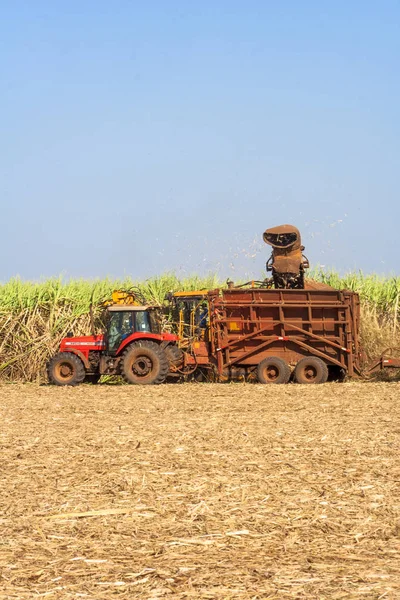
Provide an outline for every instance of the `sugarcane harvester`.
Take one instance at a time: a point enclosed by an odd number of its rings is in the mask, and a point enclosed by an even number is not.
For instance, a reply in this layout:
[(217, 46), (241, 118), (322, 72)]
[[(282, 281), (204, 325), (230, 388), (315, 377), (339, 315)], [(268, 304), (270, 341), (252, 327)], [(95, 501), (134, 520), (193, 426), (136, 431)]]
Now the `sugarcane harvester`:
[(301, 238), (299, 230), (295, 227), (288, 224), (268, 229), (264, 232), (263, 237), (264, 242), (273, 248), (271, 256), (266, 264), (266, 271), (272, 273), (273, 286), (277, 289), (304, 289), (305, 285), (305, 269), (309, 268), (309, 261), (303, 254), (304, 248), (301, 244)]

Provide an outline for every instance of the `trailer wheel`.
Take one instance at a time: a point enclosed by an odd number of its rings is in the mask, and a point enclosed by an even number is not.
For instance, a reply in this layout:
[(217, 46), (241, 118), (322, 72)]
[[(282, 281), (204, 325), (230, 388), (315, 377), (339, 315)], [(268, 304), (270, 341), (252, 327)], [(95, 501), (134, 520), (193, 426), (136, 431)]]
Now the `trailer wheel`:
[(297, 364), (294, 371), (294, 378), (297, 383), (306, 384), (321, 384), (326, 382), (328, 378), (328, 368), (325, 362), (317, 357), (312, 356), (310, 357), (306, 357), (300, 360)]
[(265, 384), (285, 384), (289, 381), (291, 373), (289, 365), (281, 358), (272, 356), (261, 361), (257, 367), (257, 377), (259, 382)]
[(76, 386), (83, 382), (85, 378), (85, 368), (83, 363), (79, 357), (70, 352), (60, 352), (51, 359), (48, 364), (47, 369), (49, 381), (53, 384), (60, 386), (68, 385), (69, 386)]
[(153, 385), (160, 384), (164, 382), (169, 372), (169, 362), (165, 353), (155, 342), (145, 340), (132, 343), (124, 353), (122, 358), (121, 373), (126, 382), (131, 384), (148, 385)]

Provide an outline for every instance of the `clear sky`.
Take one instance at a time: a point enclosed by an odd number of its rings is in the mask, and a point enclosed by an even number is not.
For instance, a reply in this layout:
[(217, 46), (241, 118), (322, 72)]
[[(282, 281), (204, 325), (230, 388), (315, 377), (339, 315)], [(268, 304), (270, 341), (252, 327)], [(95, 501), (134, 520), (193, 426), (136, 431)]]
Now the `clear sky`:
[(0, 190), (2, 223), (0, 281), (15, 275), (32, 279), (57, 275), (91, 277), (131, 275), (140, 279), (174, 269), (178, 274), (217, 271), (224, 277), (261, 276), (270, 249), (260, 239), (264, 229), (286, 222), (299, 226), (310, 262), (347, 270), (400, 274), (399, 230), (400, 124), (400, 3), (396, 0), (331, 1), (225, 0), (156, 0), (145, 2), (122, 0), (3, 0), (0, 5)]

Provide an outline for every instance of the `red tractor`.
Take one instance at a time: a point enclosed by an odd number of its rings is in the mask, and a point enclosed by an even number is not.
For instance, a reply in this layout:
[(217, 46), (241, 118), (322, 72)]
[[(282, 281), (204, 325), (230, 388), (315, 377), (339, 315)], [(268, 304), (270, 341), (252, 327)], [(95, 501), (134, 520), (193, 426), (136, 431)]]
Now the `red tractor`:
[(76, 337), (70, 335), (61, 341), (59, 352), (50, 360), (47, 367), (49, 380), (52, 384), (74, 386), (84, 382), (97, 383), (102, 375), (121, 375), (127, 383), (147, 385), (164, 383), (172, 366), (182, 361), (182, 352), (178, 347), (178, 336), (162, 331), (158, 308), (139, 304), (133, 294), (124, 292), (114, 292), (112, 301), (106, 303), (105, 316), (105, 332), (99, 335)]

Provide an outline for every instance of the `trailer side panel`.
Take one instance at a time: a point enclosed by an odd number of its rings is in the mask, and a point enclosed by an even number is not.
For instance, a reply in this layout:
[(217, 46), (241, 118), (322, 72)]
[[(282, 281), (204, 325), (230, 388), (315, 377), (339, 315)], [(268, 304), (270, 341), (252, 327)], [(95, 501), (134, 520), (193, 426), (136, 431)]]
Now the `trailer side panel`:
[(217, 363), (219, 373), (232, 366), (257, 366), (265, 357), (278, 356), (293, 366), (302, 358), (313, 355), (319, 357), (330, 366), (343, 369), (351, 376), (359, 373), (359, 300), (357, 294), (330, 289), (319, 290), (261, 289), (243, 288), (209, 292), (210, 316), (210, 345), (212, 357)]

